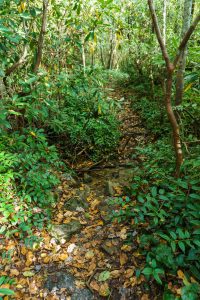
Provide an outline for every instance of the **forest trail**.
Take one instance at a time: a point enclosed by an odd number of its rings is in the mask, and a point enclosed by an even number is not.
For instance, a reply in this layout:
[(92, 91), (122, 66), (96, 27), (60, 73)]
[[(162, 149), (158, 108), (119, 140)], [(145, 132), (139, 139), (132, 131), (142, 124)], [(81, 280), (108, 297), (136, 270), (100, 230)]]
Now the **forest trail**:
[(74, 178), (68, 174), (63, 173), (61, 177), (61, 184), (58, 188), (59, 200), (54, 210), (52, 224), (49, 231), (35, 232), (37, 236), (43, 238), (42, 243), (32, 251), (21, 245), (17, 264), (13, 264), (9, 267), (25, 275), (19, 280), (16, 293), (16, 299), (48, 299), (86, 300), (95, 299), (113, 299), (118, 300), (133, 299), (140, 300), (157, 299), (155, 289), (145, 283), (144, 277), (136, 278), (135, 270), (143, 264), (138, 251), (137, 230), (130, 231), (130, 227), (112, 220), (112, 215), (122, 210), (120, 202), (126, 203), (126, 197), (122, 195), (124, 187), (129, 185), (133, 175), (131, 165), (139, 162), (132, 160), (133, 149), (140, 143), (144, 143), (147, 134), (141, 123), (139, 116), (131, 109), (131, 90), (115, 88), (109, 91), (111, 97), (122, 102), (122, 109), (119, 115), (122, 136), (118, 152), (118, 158), (111, 159), (93, 169), (89, 168), (88, 172), (79, 172), (80, 176)]

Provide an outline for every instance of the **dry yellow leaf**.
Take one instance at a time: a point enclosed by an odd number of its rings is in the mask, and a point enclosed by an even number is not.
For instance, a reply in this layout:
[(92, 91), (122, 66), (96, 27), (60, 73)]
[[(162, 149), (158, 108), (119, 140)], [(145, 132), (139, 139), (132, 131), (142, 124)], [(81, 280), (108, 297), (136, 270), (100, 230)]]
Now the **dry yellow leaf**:
[(91, 272), (89, 271), (94, 271), (96, 267), (96, 263), (94, 262), (90, 264), (89, 265), (88, 271)]
[(90, 259), (94, 257), (94, 253), (91, 249), (91, 251), (88, 251), (85, 256), (86, 259)]
[(96, 199), (92, 201), (91, 206), (92, 211), (93, 210), (99, 205), (100, 201), (97, 199)]
[(21, 251), (22, 254), (25, 255), (27, 254), (27, 250), (25, 246), (22, 246)]
[(19, 284), (17, 285), (16, 286), (17, 289), (21, 289), (25, 287), (20, 284)]
[(121, 266), (125, 265), (128, 261), (128, 257), (123, 251), (120, 255), (120, 264)]
[(41, 253), (40, 257), (41, 256), (43, 258), (47, 256), (47, 253)]
[(28, 251), (27, 255), (26, 253), (26, 264), (25, 262), (26, 266), (28, 266), (32, 265), (35, 259), (35, 258), (32, 252), (31, 251)]
[(19, 271), (16, 269), (11, 269), (10, 272), (10, 276), (18, 276), (19, 275)]
[(144, 294), (141, 299), (142, 300), (149, 300), (149, 295), (148, 294)]
[(9, 289), (10, 288), (10, 284), (2, 284), (1, 286), (2, 290), (4, 288)]
[(38, 291), (38, 286), (37, 288), (36, 283), (34, 279), (29, 285), (29, 290), (31, 294), (36, 294)]
[(114, 270), (110, 272), (111, 277), (114, 278), (119, 278), (121, 274), (121, 271), (119, 270)]
[(130, 245), (123, 245), (121, 248), (122, 251), (129, 252), (133, 249), (132, 248)]
[(183, 280), (185, 277), (185, 276), (182, 270), (178, 270), (177, 272), (178, 278)]
[(64, 253), (59, 255), (59, 260), (64, 261), (68, 258), (68, 254)]
[(132, 286), (136, 286), (134, 285), (138, 284), (138, 281), (136, 277), (134, 276), (130, 278), (131, 287)]
[(18, 282), (18, 285), (22, 286), (26, 285), (27, 280), (25, 278), (21, 278)]
[(51, 258), (50, 256), (45, 256), (47, 257), (44, 257), (43, 261), (45, 264), (50, 262)]
[(102, 284), (101, 283), (99, 290), (98, 291), (99, 295), (105, 297), (109, 296), (110, 292), (109, 287), (107, 282), (106, 282)]
[(128, 278), (132, 277), (134, 273), (134, 269), (127, 269), (125, 272), (125, 277)]
[(100, 288), (100, 287), (96, 281), (94, 279), (92, 282), (91, 280), (90, 286), (92, 289), (98, 292)]

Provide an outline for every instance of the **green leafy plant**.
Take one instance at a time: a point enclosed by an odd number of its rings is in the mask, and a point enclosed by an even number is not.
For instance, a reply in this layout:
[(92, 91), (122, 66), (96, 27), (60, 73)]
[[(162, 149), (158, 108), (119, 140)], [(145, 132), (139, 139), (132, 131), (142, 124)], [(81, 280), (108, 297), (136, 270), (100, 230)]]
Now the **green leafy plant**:
[(1, 287), (4, 284), (8, 284), (12, 285), (14, 282), (14, 280), (9, 278), (10, 277), (5, 276), (1, 276), (0, 278), (0, 299), (3, 300), (3, 297), (1, 296), (12, 296), (14, 295), (14, 291), (8, 288), (5, 288)]

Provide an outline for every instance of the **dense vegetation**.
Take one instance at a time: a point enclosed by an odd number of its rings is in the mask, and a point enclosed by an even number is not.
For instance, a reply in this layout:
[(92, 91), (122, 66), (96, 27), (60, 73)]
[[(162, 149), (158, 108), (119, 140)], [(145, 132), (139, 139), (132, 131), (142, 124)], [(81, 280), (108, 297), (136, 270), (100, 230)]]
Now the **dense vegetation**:
[[(137, 276), (144, 274), (148, 280), (153, 278), (159, 285), (163, 285), (163, 299), (198, 299), (200, 291), (200, 182), (200, 71), (199, 58), (200, 32), (198, 24), (200, 18), (198, 1), (192, 0), (171, 1), (165, 0), (154, 0), (155, 10), (152, 1), (120, 1), (116, 0), (76, 1), (0, 0), (0, 56), (1, 60), (0, 79), (0, 222), (0, 234), (5, 237), (21, 239), (28, 245), (32, 245), (37, 238), (34, 234), (35, 227), (41, 229), (50, 221), (52, 208), (58, 199), (56, 191), (62, 172), (72, 172), (73, 166), (84, 160), (99, 162), (105, 158), (116, 157), (120, 138), (120, 123), (117, 116), (123, 108), (121, 104), (110, 98), (108, 91), (114, 86), (128, 89), (131, 95), (132, 109), (138, 112), (142, 122), (152, 139), (152, 143), (141, 143), (135, 149), (131, 157), (140, 163), (135, 169), (132, 185), (123, 192), (127, 197), (124, 203), (124, 197), (118, 199), (122, 209), (113, 216), (120, 222), (130, 225), (131, 229), (139, 232), (138, 241), (141, 253), (145, 258), (145, 266), (137, 270)], [(0, 293), (6, 295), (13, 294), (10, 289), (0, 289)], [(7, 280), (5, 276), (0, 278), (1, 285)]]

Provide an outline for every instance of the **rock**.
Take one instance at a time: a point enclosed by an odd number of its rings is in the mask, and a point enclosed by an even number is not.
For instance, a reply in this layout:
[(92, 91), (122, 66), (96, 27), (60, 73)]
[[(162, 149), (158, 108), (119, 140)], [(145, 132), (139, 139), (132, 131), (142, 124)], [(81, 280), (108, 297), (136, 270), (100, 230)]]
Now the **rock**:
[(75, 292), (75, 280), (73, 276), (70, 273), (66, 272), (58, 272), (48, 276), (46, 281), (45, 284), (45, 288), (46, 288), (50, 291), (57, 289), (65, 288), (67, 292), (71, 294), (74, 292)]
[(92, 181), (92, 176), (88, 175), (90, 174), (84, 173), (83, 180), (84, 183), (91, 183)]
[(79, 196), (81, 200), (86, 201), (87, 201), (87, 197), (89, 196), (91, 191), (89, 186), (87, 185), (85, 185), (84, 188), (85, 189), (77, 192), (77, 196)]
[(76, 289), (76, 290), (71, 296), (71, 300), (90, 300), (94, 299), (93, 294), (87, 289)]
[(80, 183), (79, 183), (78, 179), (77, 181), (74, 177), (73, 178), (71, 174), (67, 173), (63, 173), (62, 176), (63, 179), (66, 180), (69, 185), (69, 186), (74, 187), (78, 187)]
[(113, 172), (112, 175), (112, 177), (116, 179), (117, 178), (119, 178), (119, 172)]
[(64, 206), (65, 209), (72, 211), (80, 210), (80, 208), (87, 209), (89, 205), (86, 200), (84, 200), (81, 198), (76, 196), (72, 198), (67, 201)]
[(110, 222), (112, 218), (108, 211), (101, 211), (100, 213), (102, 220), (103, 218), (104, 223), (109, 223)]
[(119, 247), (113, 244), (112, 241), (108, 240), (106, 240), (106, 242), (105, 240), (101, 246), (102, 249), (108, 254), (112, 256), (113, 255), (118, 253)]
[(108, 198), (106, 199), (102, 202), (100, 203), (99, 208), (101, 216), (105, 223), (111, 222), (110, 221), (112, 218), (112, 212), (118, 209), (118, 205), (119, 204), (115, 203), (115, 198)]
[(82, 226), (79, 221), (75, 220), (72, 220), (70, 223), (66, 224), (52, 225), (52, 227), (50, 231), (50, 234), (57, 239), (60, 240), (63, 238), (66, 240), (69, 240), (73, 234), (77, 233), (81, 230)]
[(92, 293), (87, 289), (82, 289), (76, 288), (75, 281), (75, 279), (73, 275), (67, 272), (58, 272), (48, 276), (44, 287), (48, 289), (50, 291), (55, 291), (61, 289), (66, 289), (66, 291), (70, 296), (71, 294), (71, 300), (90, 300), (94, 299)]
[(41, 270), (42, 266), (40, 265), (35, 265), (35, 269), (37, 273), (38, 272)]
[(111, 181), (109, 179), (106, 183), (105, 190), (106, 195), (110, 196), (114, 196), (115, 192), (114, 188), (115, 184)]

